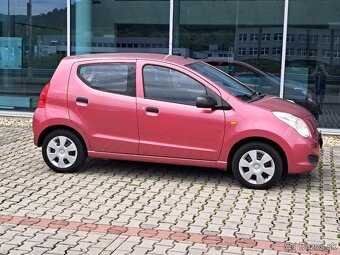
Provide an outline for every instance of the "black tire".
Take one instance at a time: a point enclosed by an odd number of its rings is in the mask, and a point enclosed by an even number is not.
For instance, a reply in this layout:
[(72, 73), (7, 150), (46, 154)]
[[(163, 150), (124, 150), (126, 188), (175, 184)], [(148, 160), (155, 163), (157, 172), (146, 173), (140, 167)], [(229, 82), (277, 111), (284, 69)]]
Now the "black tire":
[[(56, 172), (61, 173), (68, 173), (73, 172), (79, 169), (82, 165), (86, 158), (86, 149), (81, 139), (77, 135), (70, 131), (63, 129), (59, 129), (61, 130), (56, 130), (47, 135), (43, 142), (42, 149), (42, 154), (45, 162), (50, 168)], [(61, 146), (61, 140), (65, 144), (58, 148), (58, 141), (60, 146)], [(54, 153), (56, 155), (53, 159)], [(57, 148), (55, 149), (51, 147)]]
[[(267, 189), (271, 187), (281, 179), (284, 167), (282, 158), (279, 152), (275, 148), (268, 144), (263, 142), (251, 142), (241, 146), (235, 153), (232, 159), (232, 171), (236, 179), (245, 187), (255, 189)], [(249, 180), (246, 179), (250, 176)], [(252, 158), (256, 157), (255, 160)]]

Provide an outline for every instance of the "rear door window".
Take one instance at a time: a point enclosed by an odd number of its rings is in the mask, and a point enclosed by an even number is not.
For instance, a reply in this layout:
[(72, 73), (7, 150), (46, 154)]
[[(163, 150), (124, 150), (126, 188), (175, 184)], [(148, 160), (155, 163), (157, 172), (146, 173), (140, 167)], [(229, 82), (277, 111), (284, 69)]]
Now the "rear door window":
[(78, 75), (81, 80), (91, 88), (107, 92), (125, 95), (130, 96), (136, 96), (136, 71), (135, 64), (127, 63), (105, 63), (101, 64), (91, 64), (81, 65), (78, 69)]

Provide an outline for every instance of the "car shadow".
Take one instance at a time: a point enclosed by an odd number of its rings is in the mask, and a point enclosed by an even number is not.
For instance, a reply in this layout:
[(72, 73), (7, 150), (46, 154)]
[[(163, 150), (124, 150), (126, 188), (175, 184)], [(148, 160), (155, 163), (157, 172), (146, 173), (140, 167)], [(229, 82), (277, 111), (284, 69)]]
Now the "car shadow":
[[(175, 165), (143, 162), (128, 161), (107, 159), (88, 158), (81, 169), (76, 173), (79, 175), (98, 175), (102, 177), (109, 177), (122, 178), (126, 177), (143, 179), (147, 179), (155, 181), (160, 180), (172, 180), (176, 182), (187, 181), (203, 182), (221, 185), (227, 187), (231, 187), (240, 188), (241, 186), (234, 177), (231, 171), (225, 171), (213, 168), (208, 168), (192, 166)], [(329, 185), (323, 185), (322, 179), (323, 177), (322, 172), (317, 168), (308, 173), (304, 174), (283, 175), (281, 181), (272, 187), (273, 190), (279, 189), (304, 190), (316, 189), (329, 190), (333, 190), (333, 187)]]
[(112, 176), (119, 177), (130, 176), (128, 177), (136, 176), (136, 178), (147, 178), (153, 180), (158, 180), (162, 179), (167, 180), (171, 179), (175, 181), (188, 180), (202, 181), (206, 182), (217, 183), (237, 184), (231, 171), (225, 171), (213, 168), (208, 168), (192, 166), (177, 165), (141, 162), (103, 159), (88, 158), (81, 169), (76, 173), (83, 175), (99, 175), (108, 177)]

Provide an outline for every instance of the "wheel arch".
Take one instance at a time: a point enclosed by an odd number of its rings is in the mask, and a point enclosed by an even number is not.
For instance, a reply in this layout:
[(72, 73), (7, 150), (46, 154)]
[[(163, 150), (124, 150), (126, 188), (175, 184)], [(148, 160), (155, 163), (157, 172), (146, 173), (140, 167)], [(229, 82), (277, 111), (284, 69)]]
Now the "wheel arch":
[(230, 170), (231, 170), (232, 164), (232, 160), (238, 148), (239, 148), (243, 145), (252, 142), (261, 142), (266, 143), (270, 145), (278, 151), (282, 158), (284, 170), (284, 174), (288, 173), (288, 164), (287, 157), (283, 149), (275, 142), (267, 138), (261, 137), (249, 137), (241, 140), (234, 144), (230, 150), (227, 160), (227, 169)]
[(55, 126), (50, 126), (43, 130), (38, 139), (38, 144), (36, 144), (40, 147), (42, 146), (43, 142), (47, 136), (47, 135), (56, 130), (67, 130), (75, 134), (81, 141), (85, 149), (86, 157), (87, 155), (88, 147), (84, 139), (80, 133), (75, 129), (68, 126), (62, 125), (53, 125)]

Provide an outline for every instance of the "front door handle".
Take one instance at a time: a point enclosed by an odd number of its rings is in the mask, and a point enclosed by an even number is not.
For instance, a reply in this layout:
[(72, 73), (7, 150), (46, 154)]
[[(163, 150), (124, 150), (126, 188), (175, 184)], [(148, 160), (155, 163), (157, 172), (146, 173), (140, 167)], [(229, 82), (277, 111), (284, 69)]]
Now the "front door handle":
[(76, 100), (76, 102), (88, 104), (88, 98), (82, 97), (77, 97)]
[(155, 107), (146, 107), (146, 112), (159, 113), (159, 109)]

